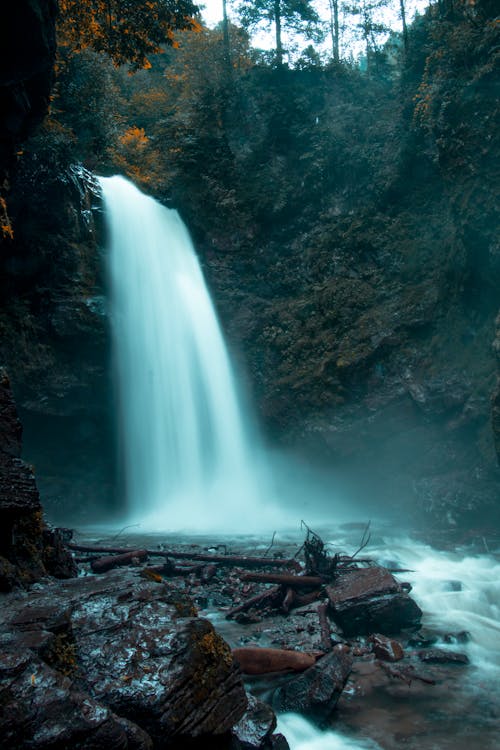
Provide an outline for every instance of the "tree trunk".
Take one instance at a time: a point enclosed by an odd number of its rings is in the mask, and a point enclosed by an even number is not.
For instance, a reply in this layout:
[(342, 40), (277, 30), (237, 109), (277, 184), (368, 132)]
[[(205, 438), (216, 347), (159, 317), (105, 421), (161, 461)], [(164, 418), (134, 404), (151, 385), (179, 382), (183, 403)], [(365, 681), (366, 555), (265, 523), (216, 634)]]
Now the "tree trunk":
[(330, 29), (332, 40), (332, 53), (334, 62), (339, 64), (340, 56), (339, 23), (339, 13), (338, 0), (329, 0), (330, 14)]
[(406, 19), (406, 15), (405, 0), (400, 0), (400, 8), (402, 24), (403, 34), (404, 49), (406, 54), (408, 51), (408, 47), (409, 43), (408, 36), (408, 31)]
[(275, 31), (276, 33), (276, 58), (278, 66), (281, 67), (283, 64), (283, 51), (281, 35), (281, 0), (274, 0)]
[(229, 36), (229, 30), (227, 12), (227, 0), (222, 0), (223, 14), (223, 39), (224, 61), (227, 73), (230, 74), (232, 70), (231, 61), (230, 43)]

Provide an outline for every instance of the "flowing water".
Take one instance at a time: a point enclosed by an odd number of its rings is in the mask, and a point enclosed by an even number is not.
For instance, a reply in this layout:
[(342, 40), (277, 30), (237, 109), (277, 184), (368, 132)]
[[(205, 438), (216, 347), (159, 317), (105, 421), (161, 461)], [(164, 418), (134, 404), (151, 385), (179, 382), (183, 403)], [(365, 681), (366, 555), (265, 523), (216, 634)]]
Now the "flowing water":
[(263, 528), (284, 520), (269, 503), (269, 485), (258, 440), (251, 432), (241, 406), (230, 361), (213, 305), (187, 229), (176, 211), (168, 209), (144, 194), (123, 177), (100, 178), (109, 233), (109, 262), (112, 316), (120, 414), (120, 434), (128, 519), (133, 522), (136, 517), (143, 527), (193, 530), (210, 528), (240, 530)]
[[(298, 493), (309, 499), (290, 516), (276, 510), (269, 500), (274, 495), (265, 469), (259, 441), (249, 428), (239, 400), (229, 357), (190, 237), (178, 214), (141, 193), (123, 177), (101, 178), (110, 238), (109, 263), (122, 448), (128, 522), (137, 520), (143, 530), (195, 531), (216, 530), (217, 537), (207, 535), (207, 543), (224, 540), (220, 532), (237, 532), (298, 526), (304, 510), (309, 521), (314, 504), (338, 519), (341, 509), (336, 497), (319, 504), (313, 490)], [(409, 539), (379, 533), (370, 546), (369, 555), (383, 564), (412, 569), (402, 577), (413, 584), (413, 595), (424, 612), (424, 625), (439, 634), (469, 631), (471, 640), (464, 644), (438, 642), (439, 647), (467, 651), (471, 666), (435, 670), (438, 678), (436, 686), (390, 682), (380, 669), (353, 670), (336, 712), (335, 728), (320, 730), (298, 714), (280, 715), (278, 729), (286, 735), (293, 750), (398, 750), (403, 746), (411, 750), (492, 750), (498, 747), (500, 655), (500, 565), (494, 555), (438, 551)], [(352, 552), (357, 543), (337, 529), (331, 532), (332, 547)], [(286, 495), (288, 502), (301, 481), (287, 468)], [(150, 544), (143, 536), (139, 546)], [(262, 549), (270, 544), (261, 537)], [(246, 543), (255, 547), (256, 537)]]
[[(381, 562), (410, 570), (399, 577), (413, 585), (412, 595), (423, 611), (423, 625), (429, 632), (441, 636), (433, 647), (466, 653), (470, 660), (470, 666), (433, 667), (436, 685), (391, 683), (377, 671), (370, 675), (367, 663), (367, 674), (354, 670), (337, 710), (336, 730), (322, 731), (297, 714), (286, 714), (280, 717), (279, 728), (288, 738), (292, 750), (396, 750), (402, 747), (412, 750), (496, 750), (500, 745), (500, 563), (496, 554), (473, 554), (470, 550), (441, 551), (406, 537), (396, 538), (388, 534), (369, 547), (369, 556)], [(468, 633), (469, 641), (461, 643), (460, 630)], [(343, 541), (336, 535), (333, 540), (336, 547)]]

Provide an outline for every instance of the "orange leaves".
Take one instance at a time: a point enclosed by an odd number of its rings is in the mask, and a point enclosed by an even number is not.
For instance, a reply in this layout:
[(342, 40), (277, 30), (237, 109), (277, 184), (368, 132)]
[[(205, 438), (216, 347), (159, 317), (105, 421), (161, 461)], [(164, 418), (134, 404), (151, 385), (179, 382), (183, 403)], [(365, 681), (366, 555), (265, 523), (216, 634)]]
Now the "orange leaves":
[(131, 3), (120, 0), (60, 0), (60, 10), (58, 26), (59, 44), (71, 51), (80, 51), (88, 47), (107, 54), (111, 57), (115, 65), (130, 63), (134, 70), (147, 69), (152, 66), (147, 56), (160, 52), (165, 43), (169, 46), (178, 47), (179, 43), (173, 34), (174, 30), (198, 31), (202, 27), (192, 16), (197, 11), (191, 0), (135, 0)]
[(199, 33), (204, 30), (203, 26), (199, 21), (194, 18), (186, 18), (186, 23), (190, 25), (190, 30), (194, 32), (195, 33)]
[(7, 205), (5, 199), (2, 197), (0, 197), (0, 237), (4, 239), (8, 239), (12, 240), (14, 238), (14, 234), (13, 230), (7, 211)]
[(126, 147), (139, 148), (143, 148), (148, 145), (149, 141), (148, 137), (146, 136), (144, 128), (141, 128), (134, 126), (127, 129), (123, 135), (119, 139), (121, 145)]

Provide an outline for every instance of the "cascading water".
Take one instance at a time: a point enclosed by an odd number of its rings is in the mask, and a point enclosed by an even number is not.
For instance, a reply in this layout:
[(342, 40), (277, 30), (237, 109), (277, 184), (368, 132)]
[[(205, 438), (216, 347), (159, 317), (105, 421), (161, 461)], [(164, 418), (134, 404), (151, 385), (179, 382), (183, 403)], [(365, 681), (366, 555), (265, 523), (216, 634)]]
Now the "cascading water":
[[(122, 444), (128, 515), (139, 519), (143, 526), (175, 530), (216, 528), (237, 531), (257, 530), (273, 523), (274, 510), (258, 498), (256, 474), (260, 469), (259, 451), (252, 442), (238, 399), (234, 376), (218, 322), (188, 231), (176, 211), (168, 209), (144, 194), (123, 177), (99, 178), (103, 194), (110, 239), (109, 263), (111, 288), (111, 302), (119, 396)], [(266, 493), (259, 480), (260, 495)]]

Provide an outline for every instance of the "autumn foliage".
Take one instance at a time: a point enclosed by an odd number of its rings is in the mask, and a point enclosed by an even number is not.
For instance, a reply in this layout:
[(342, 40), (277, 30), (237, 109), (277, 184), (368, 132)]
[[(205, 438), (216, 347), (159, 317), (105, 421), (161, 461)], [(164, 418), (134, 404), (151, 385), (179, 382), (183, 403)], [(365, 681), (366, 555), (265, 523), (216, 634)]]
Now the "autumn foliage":
[(89, 47), (109, 55), (116, 65), (130, 63), (134, 69), (151, 67), (148, 56), (157, 53), (166, 46), (175, 46), (176, 42), (174, 34), (175, 30), (199, 30), (199, 24), (193, 17), (198, 8), (189, 0), (60, 0), (59, 33), (59, 45), (72, 51), (80, 51)]

